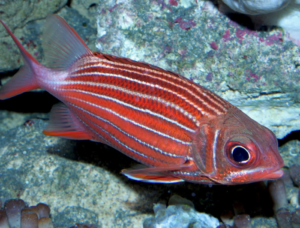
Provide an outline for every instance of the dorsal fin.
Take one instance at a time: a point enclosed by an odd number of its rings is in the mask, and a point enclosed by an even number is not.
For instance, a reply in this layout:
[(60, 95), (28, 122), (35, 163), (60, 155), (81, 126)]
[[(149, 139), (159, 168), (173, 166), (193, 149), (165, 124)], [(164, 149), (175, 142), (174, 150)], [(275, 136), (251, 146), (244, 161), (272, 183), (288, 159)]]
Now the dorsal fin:
[(112, 55), (99, 53), (97, 52), (92, 53), (97, 57), (101, 59), (105, 59), (116, 63), (128, 64), (128, 65), (140, 67), (145, 69), (156, 70), (160, 72), (165, 73), (171, 74), (177, 77), (184, 78), (184, 77), (179, 74), (175, 73), (174, 72), (165, 70), (161, 68), (147, 63), (135, 61), (128, 58), (123, 57), (119, 57)]
[(65, 20), (60, 17), (56, 15), (49, 15), (46, 20), (43, 36), (43, 48), (46, 62), (48, 67), (64, 70), (71, 66), (75, 61), (83, 56), (92, 55), (93, 54), (74, 29), (69, 26)]

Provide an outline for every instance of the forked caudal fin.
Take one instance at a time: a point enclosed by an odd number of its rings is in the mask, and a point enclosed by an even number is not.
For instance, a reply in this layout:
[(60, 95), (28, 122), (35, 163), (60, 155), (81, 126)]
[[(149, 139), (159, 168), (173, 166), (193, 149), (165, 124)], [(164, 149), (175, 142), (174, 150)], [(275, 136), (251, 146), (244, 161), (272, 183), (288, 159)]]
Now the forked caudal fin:
[(36, 81), (34, 69), (40, 65), (32, 56), (29, 52), (27, 52), (21, 44), (5, 24), (0, 20), (0, 21), (14, 41), (19, 49), (22, 55), (23, 60), (25, 65), (21, 67), (19, 71), (15, 74), (13, 78), (3, 86), (1, 87), (0, 92), (0, 99), (6, 99), (17, 95), (24, 92), (34, 89), (39, 88), (39, 87)]
[(0, 19), (0, 21), (14, 41), (22, 54), (24, 65), (20, 69), (17, 74), (14, 75), (12, 79), (0, 88), (0, 99), (6, 99), (27, 91), (38, 88), (46, 88), (52, 85), (45, 85), (51, 81), (55, 81), (55, 73), (60, 70), (60, 71), (67, 70), (75, 61), (83, 56), (92, 55), (93, 54), (75, 31), (60, 17), (56, 15), (49, 15), (46, 20), (43, 37), (43, 47), (45, 58), (48, 68), (39, 63), (36, 59), (34, 59), (30, 53), (25, 50), (25, 49), (4, 23)]

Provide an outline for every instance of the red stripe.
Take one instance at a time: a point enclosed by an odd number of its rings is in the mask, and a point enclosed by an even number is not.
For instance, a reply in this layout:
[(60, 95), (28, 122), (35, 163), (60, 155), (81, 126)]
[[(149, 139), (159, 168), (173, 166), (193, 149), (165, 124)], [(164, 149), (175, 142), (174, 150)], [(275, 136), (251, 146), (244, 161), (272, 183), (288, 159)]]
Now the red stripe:
[[(104, 59), (97, 59), (86, 57), (78, 61), (70, 76), (61, 86), (64, 102), (71, 104), (70, 106), (85, 124), (93, 131), (95, 140), (104, 141), (135, 159), (145, 164), (155, 166), (164, 166), (174, 164), (182, 164), (191, 158), (190, 143), (195, 132), (203, 119), (212, 118), (218, 115), (226, 113), (230, 104), (208, 90), (193, 83), (175, 74), (149, 65), (120, 58), (116, 58), (114, 62)], [(105, 67), (99, 67), (100, 63)]]

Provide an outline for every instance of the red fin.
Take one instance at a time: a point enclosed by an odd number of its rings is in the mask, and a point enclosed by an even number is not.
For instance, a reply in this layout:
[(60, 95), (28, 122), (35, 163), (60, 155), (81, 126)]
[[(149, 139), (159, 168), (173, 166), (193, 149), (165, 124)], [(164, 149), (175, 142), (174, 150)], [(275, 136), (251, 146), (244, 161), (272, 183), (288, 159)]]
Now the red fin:
[(48, 125), (44, 131), (42, 132), (46, 135), (53, 136), (57, 136), (70, 139), (90, 140), (91, 136), (87, 133), (86, 133), (85, 129), (81, 126), (82, 124), (78, 118), (73, 114), (67, 106), (61, 103), (54, 105), (51, 111), (50, 115), (50, 119)]
[(43, 67), (42, 65), (35, 60), (29, 52), (27, 52), (21, 44), (5, 24), (0, 20), (0, 21), (14, 41), (19, 49), (22, 55), (23, 59), (25, 65), (21, 67), (17, 74), (15, 74), (13, 78), (11, 80), (1, 87), (0, 92), (0, 99), (6, 99), (17, 95), (24, 92), (34, 89), (39, 88), (39, 86), (36, 81), (34, 69), (38, 67)]
[(127, 174), (126, 171), (122, 171), (122, 173), (130, 179), (144, 182), (151, 183), (159, 183), (168, 184), (184, 182), (184, 180), (176, 177), (170, 176), (165, 176), (146, 174)]
[(124, 169), (120, 172), (129, 178), (135, 180), (141, 181), (149, 183), (161, 183), (170, 184), (175, 183), (184, 182), (184, 180), (180, 178), (173, 176), (171, 175), (173, 174), (166, 172), (169, 171), (174, 171), (179, 170), (183, 168), (187, 168), (191, 166), (189, 165), (180, 165), (182, 166), (177, 165), (164, 167), (153, 167), (143, 168), (146, 166), (140, 165), (139, 164), (138, 168), (136, 167), (133, 169)]
[(72, 65), (75, 61), (83, 56), (91, 55), (92, 57), (93, 54), (74, 29), (69, 26), (65, 20), (60, 17), (56, 15), (49, 15), (46, 20), (43, 36), (43, 50), (46, 58), (47, 66), (53, 68), (61, 70), (65, 70)]

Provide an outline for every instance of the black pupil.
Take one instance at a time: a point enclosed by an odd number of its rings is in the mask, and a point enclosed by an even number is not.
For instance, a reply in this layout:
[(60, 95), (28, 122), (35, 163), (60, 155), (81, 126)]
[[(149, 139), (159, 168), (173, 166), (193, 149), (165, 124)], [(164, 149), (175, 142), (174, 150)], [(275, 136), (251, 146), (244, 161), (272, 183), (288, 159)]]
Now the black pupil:
[(249, 154), (247, 150), (245, 148), (237, 146), (238, 147), (233, 148), (232, 152), (232, 156), (234, 160), (234, 161), (239, 162), (247, 161), (249, 158)]

